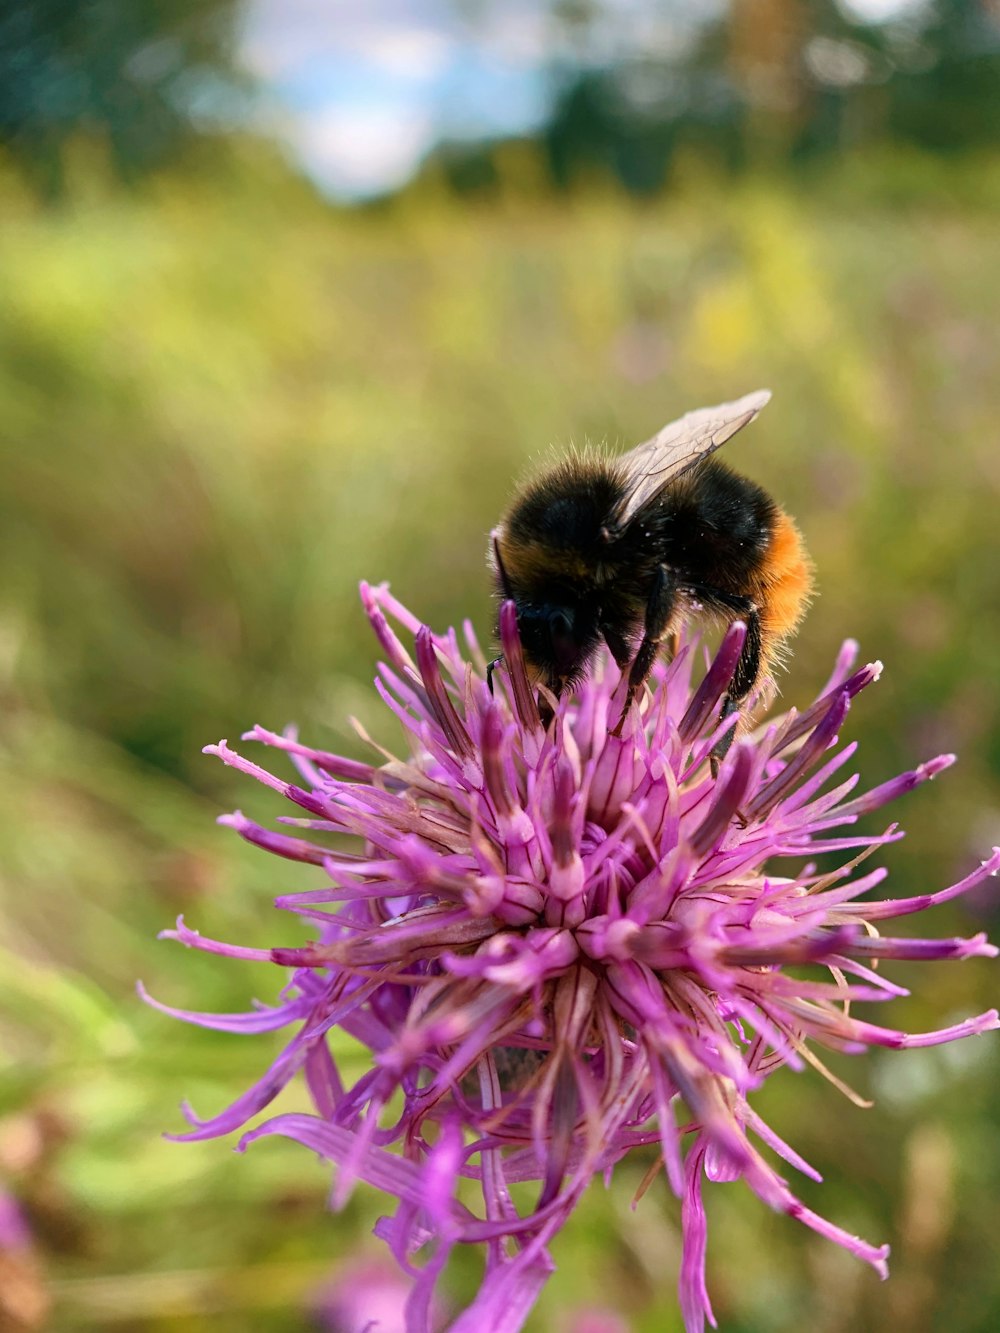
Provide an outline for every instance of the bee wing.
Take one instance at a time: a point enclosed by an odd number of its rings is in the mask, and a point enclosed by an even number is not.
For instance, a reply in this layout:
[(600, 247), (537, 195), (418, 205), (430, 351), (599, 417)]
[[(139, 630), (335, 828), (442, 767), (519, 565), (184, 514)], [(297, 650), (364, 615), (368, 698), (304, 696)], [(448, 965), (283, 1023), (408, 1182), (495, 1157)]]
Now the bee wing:
[(719, 448), (756, 417), (772, 396), (769, 390), (759, 390), (731, 402), (692, 411), (666, 426), (654, 437), (623, 455), (619, 461), (625, 472), (628, 483), (628, 495), (618, 521), (623, 524), (629, 521), (641, 507), (663, 488), (701, 460)]

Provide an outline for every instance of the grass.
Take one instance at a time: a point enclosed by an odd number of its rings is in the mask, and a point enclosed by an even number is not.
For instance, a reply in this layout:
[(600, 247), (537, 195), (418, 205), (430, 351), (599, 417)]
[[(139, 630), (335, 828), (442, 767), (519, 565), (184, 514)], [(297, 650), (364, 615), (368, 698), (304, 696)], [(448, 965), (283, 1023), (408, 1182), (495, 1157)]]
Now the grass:
[[(5, 213), (0, 261), (0, 906), (2, 1031), (12, 1058), (0, 1078), (0, 1167), (33, 1218), (59, 1328), (304, 1329), (311, 1291), (370, 1228), (379, 1205), (364, 1194), (338, 1219), (324, 1213), (325, 1174), (305, 1153), (270, 1142), (237, 1159), (220, 1143), (181, 1148), (161, 1141), (183, 1095), (207, 1112), (228, 1102), (266, 1067), (268, 1044), (180, 1028), (136, 1002), (136, 976), (166, 1001), (201, 1009), (240, 1009), (281, 982), (269, 969), (202, 959), (154, 939), (180, 910), (203, 932), (253, 945), (279, 942), (268, 899), (292, 882), (212, 822), (236, 803), (265, 818), (275, 807), (199, 753), (207, 741), (293, 720), (322, 745), (358, 752), (347, 716), (392, 739), (368, 686), (376, 657), (356, 600), (357, 581), (391, 579), (395, 593), (436, 627), (469, 616), (489, 636), (484, 542), (517, 474), (547, 446), (585, 438), (634, 442), (686, 408), (770, 385), (775, 400), (730, 456), (797, 515), (819, 567), (820, 596), (800, 636), (784, 697), (800, 703), (821, 683), (841, 639), (854, 635), (888, 672), (848, 721), (872, 783), (941, 750), (958, 750), (961, 765), (899, 809), (910, 836), (889, 857), (899, 894), (961, 874), (998, 838), (1000, 573), (996, 541), (1000, 238), (990, 206), (999, 168), (978, 166), (982, 197), (959, 166), (926, 182), (911, 163), (904, 193), (863, 183), (693, 180), (668, 199), (638, 208), (611, 195), (460, 206), (426, 192), (371, 213), (334, 213), (292, 182), (238, 171), (215, 182), (176, 176), (132, 197), (79, 188), (74, 206), (46, 214), (0, 174)], [(886, 1287), (734, 1190), (716, 1191), (710, 1266), (719, 1319), (733, 1333), (899, 1327), (972, 1333), (1000, 1321), (1000, 1289), (990, 1241), (997, 1184), (996, 1053), (987, 1040), (957, 1051), (890, 1054), (845, 1074), (881, 1098), (874, 1112), (857, 1111), (814, 1076), (786, 1076), (765, 1091), (783, 1133), (825, 1172), (824, 1212), (895, 1249), (894, 1277)], [(656, 1187), (633, 1215), (624, 1181), (597, 1194), (555, 1252), (561, 1267), (531, 1326), (557, 1329), (561, 1310), (588, 1302), (617, 1305), (640, 1331), (676, 1328), (677, 1205)], [(921, 981), (897, 1011), (900, 1026), (925, 1027), (990, 1004), (988, 965), (977, 961)], [(938, 1225), (929, 1226), (921, 1183), (935, 1180)], [(976, 928), (956, 909), (941, 930)], [(984, 921), (997, 911), (985, 898), (970, 907)], [(476, 1280), (472, 1261), (455, 1275), (458, 1287)]]

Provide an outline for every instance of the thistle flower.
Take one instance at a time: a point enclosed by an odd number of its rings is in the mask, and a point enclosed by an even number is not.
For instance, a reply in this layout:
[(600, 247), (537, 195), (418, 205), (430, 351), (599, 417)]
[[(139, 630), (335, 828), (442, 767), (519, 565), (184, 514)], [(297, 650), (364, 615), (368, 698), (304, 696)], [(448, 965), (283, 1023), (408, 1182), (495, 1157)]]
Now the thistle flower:
[[(592, 1181), (639, 1147), (656, 1149), (644, 1189), (661, 1169), (679, 1200), (683, 1240), (679, 1296), (688, 1333), (714, 1322), (705, 1282), (704, 1182), (741, 1179), (770, 1207), (789, 1214), (885, 1274), (888, 1246), (870, 1244), (814, 1213), (795, 1197), (775, 1158), (816, 1180), (819, 1174), (754, 1111), (751, 1096), (780, 1067), (824, 1069), (816, 1047), (846, 1052), (933, 1045), (998, 1027), (995, 1009), (942, 1030), (912, 1036), (859, 1018), (853, 1006), (906, 993), (877, 970), (881, 959), (944, 960), (997, 954), (986, 939), (917, 939), (880, 935), (881, 924), (953, 899), (998, 871), (1000, 850), (952, 888), (902, 899), (871, 899), (886, 871), (855, 872), (866, 855), (900, 836), (894, 825), (874, 836), (855, 832), (856, 821), (950, 765), (945, 755), (859, 796), (845, 770), (857, 747), (837, 740), (852, 698), (879, 676), (879, 663), (853, 670), (856, 646), (847, 644), (817, 702), (737, 738), (714, 780), (709, 755), (727, 725), (716, 722), (746, 629), (732, 625), (700, 683), (694, 686), (695, 644), (685, 642), (614, 736), (626, 685), (609, 660), (571, 697), (551, 701), (555, 716), (544, 728), (524, 667), (512, 603), (499, 614), (504, 663), (491, 696), (472, 629), (437, 637), (382, 588), (362, 587), (363, 603), (385, 656), (375, 688), (405, 730), (407, 753), (366, 763), (341, 758), (257, 727), (246, 735), (293, 761), (302, 782), (280, 779), (222, 743), (207, 750), (292, 801), (294, 833), (263, 828), (238, 812), (220, 820), (274, 855), (322, 868), (326, 887), (283, 895), (275, 905), (310, 925), (316, 938), (297, 947), (245, 948), (204, 938), (179, 920), (172, 939), (236, 959), (270, 960), (292, 972), (280, 1004), (238, 1016), (158, 1008), (200, 1026), (250, 1034), (292, 1026), (295, 1034), (257, 1084), (208, 1121), (185, 1109), (192, 1129), (176, 1138), (200, 1141), (244, 1128), (292, 1079), (304, 1080), (315, 1111), (278, 1115), (244, 1132), (239, 1148), (276, 1133), (296, 1140), (336, 1165), (335, 1207), (360, 1179), (395, 1197), (395, 1213), (375, 1228), (413, 1281), (407, 1328), (426, 1330), (436, 1281), (457, 1243), (484, 1246), (485, 1274), (476, 1300), (449, 1326), (454, 1333), (512, 1333), (521, 1328), (553, 1265), (547, 1248)], [(371, 1067), (352, 1083), (339, 1069), (330, 1036), (339, 1028), (371, 1051)], [(511, 1186), (537, 1181), (532, 1207), (515, 1207)], [(843, 853), (839, 868), (820, 872), (813, 857)], [(475, 1208), (457, 1190), (463, 1180), (479, 1186)]]
[(360, 1255), (353, 1255), (324, 1287), (314, 1305), (315, 1324), (326, 1333), (406, 1333), (405, 1308), (412, 1284), (386, 1256), (380, 1261)]

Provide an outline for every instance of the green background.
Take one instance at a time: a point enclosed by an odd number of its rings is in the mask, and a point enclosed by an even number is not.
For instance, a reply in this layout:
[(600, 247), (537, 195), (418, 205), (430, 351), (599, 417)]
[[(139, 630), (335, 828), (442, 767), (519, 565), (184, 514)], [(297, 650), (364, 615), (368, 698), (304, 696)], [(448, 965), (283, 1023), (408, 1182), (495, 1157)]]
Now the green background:
[[(247, 848), (212, 820), (234, 806), (267, 821), (280, 804), (199, 752), (204, 743), (294, 721), (308, 741), (357, 755), (351, 714), (390, 745), (398, 734), (370, 686), (377, 654), (357, 600), (358, 580), (382, 581), (437, 630), (468, 616), (489, 637), (485, 541), (519, 473), (549, 446), (587, 439), (631, 444), (683, 410), (769, 385), (775, 399), (728, 456), (796, 514), (817, 564), (819, 592), (781, 685), (787, 703), (808, 702), (848, 635), (887, 666), (882, 681), (856, 700), (846, 726), (868, 786), (945, 749), (959, 752), (957, 767), (892, 810), (909, 835), (883, 855), (896, 895), (940, 887), (968, 872), (1000, 837), (1000, 562), (997, 555), (1000, 247), (1000, 159), (981, 150), (934, 157), (893, 144), (800, 167), (783, 163), (730, 175), (693, 154), (675, 161), (669, 188), (638, 200), (606, 176), (556, 194), (543, 183), (529, 145), (511, 148), (488, 195), (457, 196), (431, 172), (397, 199), (352, 211), (328, 205), (265, 145), (235, 136), (206, 171), (193, 152), (125, 187), (99, 144), (82, 135), (65, 150), (60, 200), (43, 197), (12, 155), (0, 157), (0, 1023), (7, 1058), (0, 1082), (0, 1172), (32, 1221), (35, 1257), (19, 1270), (41, 1328), (307, 1329), (314, 1293), (365, 1240), (381, 1205), (363, 1188), (340, 1217), (325, 1211), (328, 1171), (298, 1146), (268, 1139), (240, 1158), (224, 1143), (170, 1145), (182, 1096), (205, 1115), (220, 1109), (266, 1069), (280, 1038), (222, 1036), (177, 1024), (140, 1005), (133, 983), (180, 1007), (231, 1011), (274, 998), (283, 978), (271, 968), (198, 955), (155, 937), (181, 911), (202, 933), (257, 947), (298, 941), (301, 930), (270, 907), (273, 894), (311, 886), (311, 872)], [(889, 1283), (734, 1185), (709, 1187), (709, 1288), (728, 1333), (1000, 1328), (998, 1048), (987, 1036), (961, 1045), (836, 1062), (836, 1069), (877, 1105), (861, 1111), (813, 1073), (779, 1075), (756, 1104), (827, 1180), (800, 1190), (809, 1205), (869, 1240), (893, 1244)], [(528, 1328), (560, 1330), (581, 1306), (613, 1307), (640, 1333), (677, 1329), (678, 1205), (659, 1181), (633, 1212), (629, 1201), (649, 1162), (637, 1159), (592, 1193), (553, 1251), (559, 1266)], [(914, 995), (872, 1016), (912, 1031), (945, 1025), (995, 1002), (996, 966), (977, 961), (889, 969)], [(911, 929), (941, 935), (996, 928), (996, 895), (984, 892)], [(468, 1294), (477, 1270), (471, 1256), (456, 1264), (451, 1290)]]

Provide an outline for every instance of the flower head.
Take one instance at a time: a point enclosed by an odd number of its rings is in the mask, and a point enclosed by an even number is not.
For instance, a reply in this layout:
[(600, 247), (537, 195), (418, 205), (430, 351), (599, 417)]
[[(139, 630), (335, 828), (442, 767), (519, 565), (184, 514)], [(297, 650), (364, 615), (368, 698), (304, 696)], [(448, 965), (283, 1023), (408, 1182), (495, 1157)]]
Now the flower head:
[[(709, 758), (725, 726), (716, 719), (746, 631), (734, 624), (700, 682), (694, 687), (695, 644), (686, 642), (614, 736), (626, 685), (609, 660), (542, 724), (521, 656), (513, 604), (501, 608), (502, 667), (491, 695), (475, 638), (466, 626), (467, 659), (454, 632), (437, 637), (382, 589), (362, 588), (364, 604), (386, 658), (375, 687), (405, 731), (408, 753), (366, 764), (319, 751), (258, 727), (247, 735), (291, 759), (302, 780), (288, 783), (221, 743), (208, 750), (293, 802), (295, 832), (267, 830), (237, 812), (222, 819), (246, 839), (281, 857), (323, 868), (326, 886), (280, 897), (275, 905), (308, 923), (316, 938), (296, 948), (248, 949), (205, 939), (180, 922), (171, 936), (190, 946), (238, 958), (269, 959), (292, 972), (279, 1006), (223, 1016), (160, 1008), (199, 1025), (247, 1033), (294, 1026), (294, 1035), (261, 1080), (223, 1112), (177, 1137), (202, 1140), (242, 1128), (294, 1077), (307, 1084), (315, 1112), (279, 1115), (245, 1132), (241, 1147), (273, 1133), (296, 1139), (336, 1164), (335, 1205), (362, 1179), (396, 1198), (396, 1212), (376, 1228), (414, 1281), (407, 1327), (426, 1328), (435, 1282), (456, 1243), (485, 1247), (485, 1277), (474, 1304), (450, 1326), (457, 1333), (519, 1330), (552, 1267), (547, 1248), (591, 1181), (638, 1147), (655, 1146), (655, 1164), (679, 1198), (684, 1241), (679, 1296), (689, 1332), (713, 1318), (705, 1283), (704, 1180), (743, 1180), (765, 1203), (798, 1219), (886, 1274), (887, 1250), (849, 1234), (801, 1204), (774, 1163), (777, 1158), (815, 1179), (818, 1174), (752, 1109), (752, 1093), (782, 1066), (823, 1068), (816, 1047), (851, 1052), (942, 1043), (999, 1026), (996, 1010), (935, 1032), (912, 1036), (857, 1017), (853, 1006), (905, 993), (877, 970), (880, 959), (956, 959), (997, 953), (984, 939), (899, 939), (879, 933), (883, 923), (954, 898), (998, 870), (1000, 851), (952, 888), (905, 899), (871, 899), (886, 871), (856, 869), (869, 853), (898, 836), (894, 825), (875, 837), (855, 832), (855, 821), (951, 764), (946, 755), (860, 796), (845, 770), (857, 747), (837, 740), (852, 698), (879, 675), (879, 665), (852, 670), (856, 648), (848, 644), (818, 701), (737, 738), (714, 779)], [(356, 1082), (346, 1082), (329, 1041), (338, 1026), (371, 1051), (371, 1066)], [(537, 1181), (531, 1208), (515, 1208), (511, 1185)], [(476, 1209), (457, 1197), (460, 1179), (480, 1186)], [(820, 873), (813, 857), (843, 853), (840, 868)]]

